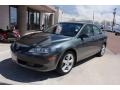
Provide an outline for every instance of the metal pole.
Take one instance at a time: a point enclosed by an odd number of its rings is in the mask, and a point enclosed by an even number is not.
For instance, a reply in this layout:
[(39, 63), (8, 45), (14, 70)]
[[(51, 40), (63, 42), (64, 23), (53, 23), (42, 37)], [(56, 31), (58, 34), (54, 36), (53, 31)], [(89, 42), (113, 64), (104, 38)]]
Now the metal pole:
[(113, 33), (113, 28), (115, 24), (115, 22), (116, 10), (118, 8), (115, 8), (113, 12), (113, 18), (112, 27), (112, 31)]
[(93, 12), (93, 25), (94, 23), (94, 10)]

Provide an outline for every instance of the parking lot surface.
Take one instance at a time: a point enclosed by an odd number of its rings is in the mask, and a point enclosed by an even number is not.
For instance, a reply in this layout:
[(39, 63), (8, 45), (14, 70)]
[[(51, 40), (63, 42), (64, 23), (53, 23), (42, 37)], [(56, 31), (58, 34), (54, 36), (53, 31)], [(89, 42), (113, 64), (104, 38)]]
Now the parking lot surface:
[(120, 36), (115, 36), (115, 34), (110, 32), (105, 33), (108, 35), (108, 39), (107, 46), (114, 54), (119, 54), (120, 52)]

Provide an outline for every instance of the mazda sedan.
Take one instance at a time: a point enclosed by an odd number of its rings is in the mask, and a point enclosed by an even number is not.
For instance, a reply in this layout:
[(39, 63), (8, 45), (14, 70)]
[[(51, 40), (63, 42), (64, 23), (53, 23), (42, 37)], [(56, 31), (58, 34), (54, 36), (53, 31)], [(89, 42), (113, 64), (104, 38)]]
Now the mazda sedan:
[(77, 62), (93, 55), (103, 56), (105, 52), (107, 36), (95, 25), (94, 24), (90, 24), (78, 22), (61, 22), (47, 29), (42, 32), (30, 34), (22, 37), (11, 45), (12, 59), (15, 62), (19, 65), (27, 68), (39, 71), (47, 71), (56, 70), (59, 74), (63, 75), (69, 73), (73, 67)]

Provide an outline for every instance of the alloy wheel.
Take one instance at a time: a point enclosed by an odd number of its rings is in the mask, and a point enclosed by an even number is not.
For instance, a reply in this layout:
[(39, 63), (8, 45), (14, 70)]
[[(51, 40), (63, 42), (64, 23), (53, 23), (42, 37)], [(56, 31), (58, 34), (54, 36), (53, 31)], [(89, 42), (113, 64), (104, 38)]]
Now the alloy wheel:
[(62, 71), (66, 73), (70, 71), (72, 69), (74, 62), (74, 58), (73, 54), (69, 53), (65, 55), (63, 59), (62, 66)]

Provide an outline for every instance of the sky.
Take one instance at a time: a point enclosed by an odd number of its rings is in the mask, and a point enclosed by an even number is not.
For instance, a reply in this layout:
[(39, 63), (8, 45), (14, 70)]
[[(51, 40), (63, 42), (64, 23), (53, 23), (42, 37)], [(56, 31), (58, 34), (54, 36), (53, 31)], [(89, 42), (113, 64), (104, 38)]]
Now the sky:
[(76, 20), (93, 20), (93, 11), (94, 13), (94, 20), (100, 22), (104, 20), (108, 21), (112, 21), (113, 19), (113, 12), (114, 8), (117, 8), (116, 13), (116, 22), (118, 22), (119, 24), (120, 20), (120, 6), (116, 5), (58, 5), (58, 6), (63, 12), (63, 18), (64, 20), (68, 20), (72, 18), (74, 18)]

